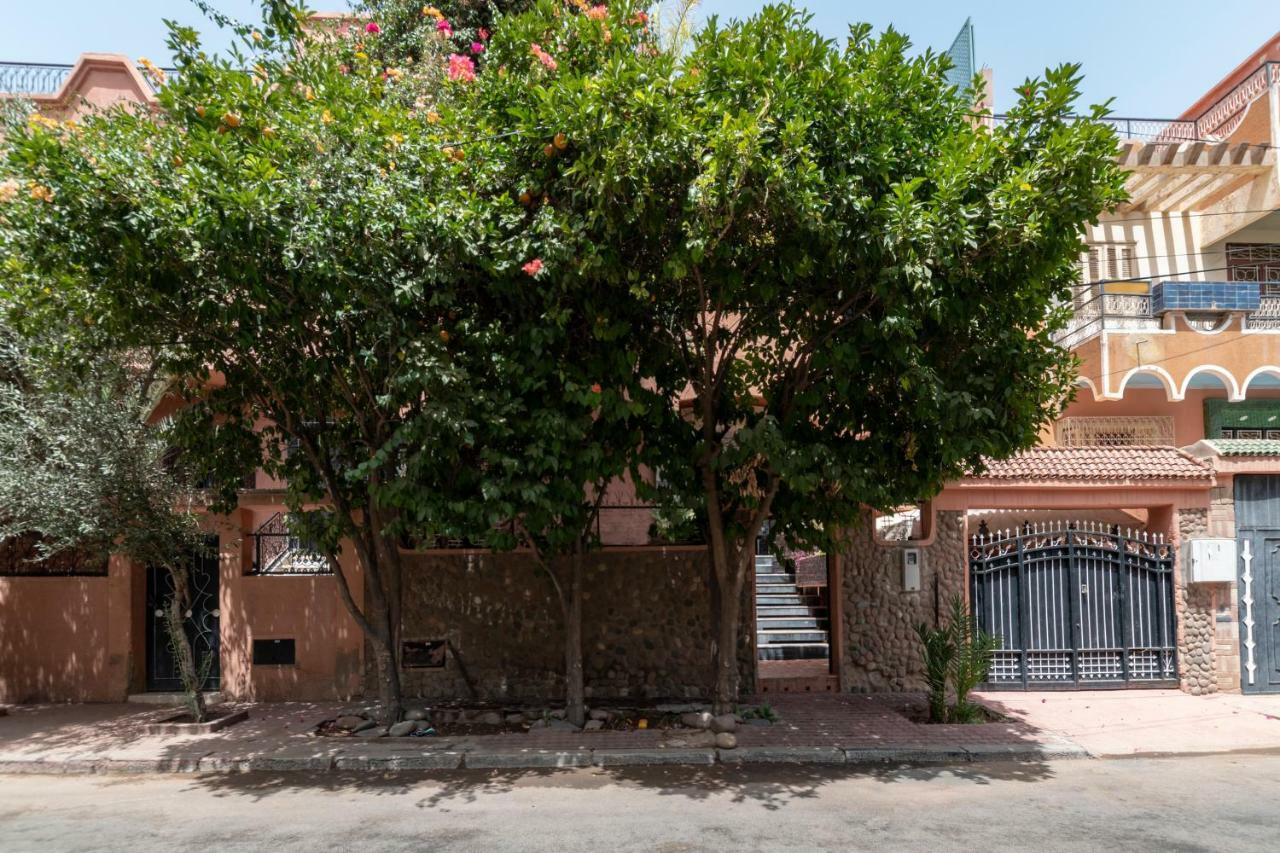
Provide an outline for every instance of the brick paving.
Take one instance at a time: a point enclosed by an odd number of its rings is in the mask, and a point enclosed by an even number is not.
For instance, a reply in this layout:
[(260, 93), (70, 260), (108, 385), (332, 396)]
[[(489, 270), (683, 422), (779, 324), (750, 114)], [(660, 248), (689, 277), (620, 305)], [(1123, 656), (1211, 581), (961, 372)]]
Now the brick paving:
[[(156, 736), (145, 734), (145, 726), (172, 709), (132, 705), (74, 705), (19, 707), (0, 721), (0, 771), (83, 772), (98, 770), (204, 770), (257, 768), (282, 769), (367, 769), (423, 766), (424, 761), (440, 759), (443, 766), (456, 766), (462, 755), (476, 756), (475, 766), (503, 766), (503, 760), (544, 760), (555, 766), (572, 763), (628, 763), (628, 754), (652, 764), (668, 760), (707, 763), (716, 753), (688, 742), (690, 730), (567, 732), (551, 730), (464, 737), (373, 739), (316, 737), (312, 732), (319, 721), (336, 716), (345, 706), (335, 703), (283, 703), (250, 705), (250, 720), (210, 735)], [(963, 758), (964, 750), (979, 746), (993, 750), (1061, 741), (1051, 734), (1041, 733), (1028, 723), (1013, 721), (965, 726), (916, 724), (899, 712), (910, 696), (884, 695), (815, 694), (766, 697), (780, 719), (772, 725), (743, 724), (737, 731), (739, 755), (795, 756), (811, 749), (810, 761), (839, 750), (949, 750)]]

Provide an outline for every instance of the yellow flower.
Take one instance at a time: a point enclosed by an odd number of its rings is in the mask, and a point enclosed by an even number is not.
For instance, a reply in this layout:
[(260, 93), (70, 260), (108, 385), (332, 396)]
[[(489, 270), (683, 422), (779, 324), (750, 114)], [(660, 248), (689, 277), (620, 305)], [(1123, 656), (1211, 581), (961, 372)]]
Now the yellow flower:
[(261, 32), (255, 30), (252, 33), (252, 38), (254, 42), (260, 44), (263, 40), (263, 36)]
[(304, 89), (304, 96), (305, 100), (310, 101), (315, 99), (314, 89), (310, 86), (306, 86)]
[(40, 201), (51, 202), (53, 198), (54, 194), (52, 189), (40, 183), (32, 182), (29, 189), (30, 198)]
[(1026, 192), (1030, 192), (1033, 189), (1032, 185), (1026, 182), (1022, 182), (1020, 185), (1020, 189)]
[(273, 138), (277, 135), (275, 129), (269, 125), (265, 126), (261, 129), (261, 135), (266, 138)]
[(404, 142), (405, 138), (401, 133), (393, 133), (390, 137), (387, 144), (391, 148), (395, 148), (400, 146)]
[(47, 129), (57, 129), (61, 127), (60, 123), (56, 120), (50, 118), (38, 112), (32, 112), (28, 118), (28, 124), (33, 127), (39, 127)]
[(432, 17), (438, 20), (444, 17), (440, 10), (432, 6), (422, 6), (422, 15), (425, 17)]
[(440, 122), (441, 118), (438, 112), (434, 110), (430, 110), (425, 116), (429, 124), (437, 124)]
[(330, 110), (326, 108), (322, 113), (321, 119), (324, 124), (328, 124), (333, 122), (334, 118)]
[(388, 165), (390, 170), (394, 171), (396, 168), (396, 163), (393, 159), (391, 162), (390, 160)]
[(13, 179), (8, 179), (0, 183), (0, 203), (12, 201), (16, 197), (20, 187), (19, 183)]
[(366, 53), (362, 51), (358, 51), (354, 54), (357, 59), (366, 60), (368, 57)]

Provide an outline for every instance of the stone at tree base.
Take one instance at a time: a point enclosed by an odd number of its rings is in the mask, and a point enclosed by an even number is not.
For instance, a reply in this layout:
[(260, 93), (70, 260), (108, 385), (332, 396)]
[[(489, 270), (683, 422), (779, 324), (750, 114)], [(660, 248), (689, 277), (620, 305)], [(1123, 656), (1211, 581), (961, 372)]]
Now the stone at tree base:
[(509, 713), (504, 716), (504, 722), (510, 725), (517, 725), (526, 721), (525, 714), (517, 712), (515, 713)]
[(736, 736), (730, 732), (722, 732), (715, 735), (715, 746), (722, 749), (732, 749), (736, 748), (737, 744)]
[(663, 745), (672, 748), (708, 748), (716, 746), (716, 735), (709, 731), (701, 730), (702, 731), (682, 732), (673, 737), (669, 737)]
[(538, 708), (540, 709), (529, 709), (523, 712), (523, 715), (526, 721), (533, 722), (541, 720), (546, 716), (547, 712), (545, 709)]
[(547, 720), (543, 719), (536, 719), (530, 725), (530, 731), (548, 728)]
[(603, 729), (604, 721), (597, 719), (591, 719), (586, 722), (583, 728), (584, 731), (595, 731)]
[(566, 718), (567, 714), (566, 709), (555, 709), (550, 712), (550, 717), (554, 719), (558, 719), (562, 720)]
[(405, 720), (416, 721), (424, 721), (429, 719), (427, 709), (415, 708), (407, 710), (404, 716)]
[(736, 720), (733, 714), (723, 714), (710, 719), (710, 730), (716, 733), (731, 732), (736, 730), (737, 725)]
[(552, 718), (547, 724), (550, 729), (558, 731), (579, 731), (579, 728), (566, 720), (556, 718)]
[(417, 729), (418, 720), (405, 720), (392, 725), (388, 730), (389, 737), (404, 737), (408, 736)]
[(479, 714), (474, 721), (480, 724), (497, 726), (504, 724), (504, 717), (499, 711), (489, 711)]
[(700, 712), (688, 712), (681, 715), (680, 719), (681, 725), (689, 728), (700, 729), (706, 729), (712, 727), (712, 715), (708, 712), (702, 711)]
[(368, 722), (365, 717), (354, 715), (346, 715), (338, 717), (335, 721), (335, 724), (338, 728), (349, 731), (353, 731), (363, 723)]
[(612, 712), (602, 709), (591, 709), (588, 715), (591, 720), (600, 721), (609, 721), (613, 716)]
[(378, 724), (374, 721), (369, 719), (364, 719), (350, 730), (357, 734), (375, 728)]
[(356, 737), (367, 738), (372, 738), (383, 737), (387, 735), (388, 731), (386, 727), (378, 726), (372, 723), (370, 727), (358, 730), (354, 733)]

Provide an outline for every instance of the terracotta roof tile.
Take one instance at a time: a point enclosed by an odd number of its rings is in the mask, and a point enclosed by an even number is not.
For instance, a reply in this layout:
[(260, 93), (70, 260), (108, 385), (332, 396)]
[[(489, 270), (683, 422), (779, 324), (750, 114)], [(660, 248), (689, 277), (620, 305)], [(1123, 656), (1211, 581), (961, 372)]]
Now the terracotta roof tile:
[(1210, 480), (1214, 476), (1211, 467), (1177, 448), (1148, 446), (1125, 446), (1121, 447), (1036, 447), (1002, 460), (987, 460), (985, 473), (970, 476), (985, 480), (1013, 481), (1100, 482), (1170, 480)]

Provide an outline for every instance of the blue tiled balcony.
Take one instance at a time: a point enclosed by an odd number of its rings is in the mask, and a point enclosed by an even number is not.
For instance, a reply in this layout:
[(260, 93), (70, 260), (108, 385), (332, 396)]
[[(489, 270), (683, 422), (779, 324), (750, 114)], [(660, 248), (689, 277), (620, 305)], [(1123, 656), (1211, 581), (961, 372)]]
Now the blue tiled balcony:
[(1251, 313), (1257, 310), (1260, 304), (1260, 286), (1254, 282), (1165, 281), (1157, 281), (1151, 286), (1152, 312), (1156, 316), (1169, 311), (1235, 311)]

